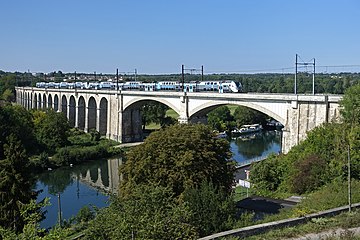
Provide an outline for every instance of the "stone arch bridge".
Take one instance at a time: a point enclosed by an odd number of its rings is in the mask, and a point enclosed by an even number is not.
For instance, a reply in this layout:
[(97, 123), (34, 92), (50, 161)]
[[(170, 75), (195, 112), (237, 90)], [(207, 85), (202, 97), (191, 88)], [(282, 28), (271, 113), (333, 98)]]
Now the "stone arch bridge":
[(17, 103), (28, 109), (52, 108), (56, 111), (61, 111), (67, 116), (71, 125), (87, 132), (91, 129), (95, 129), (108, 138), (121, 142), (130, 142), (143, 140), (141, 124), (140, 108), (145, 101), (156, 101), (165, 104), (179, 114), (179, 123), (198, 122), (206, 121), (206, 114), (218, 106), (230, 104), (248, 107), (262, 112), (275, 119), (284, 125), (282, 141), (282, 152), (287, 153), (292, 146), (296, 145), (305, 138), (308, 131), (325, 122), (336, 121), (339, 117), (339, 105), (340, 95), (306, 95), (284, 94), (232, 93), (226, 93), (222, 94), (209, 92), (197, 92), (193, 93), (175, 92), (126, 91), (106, 90), (66, 89), (46, 89), (27, 87), (16, 87)]

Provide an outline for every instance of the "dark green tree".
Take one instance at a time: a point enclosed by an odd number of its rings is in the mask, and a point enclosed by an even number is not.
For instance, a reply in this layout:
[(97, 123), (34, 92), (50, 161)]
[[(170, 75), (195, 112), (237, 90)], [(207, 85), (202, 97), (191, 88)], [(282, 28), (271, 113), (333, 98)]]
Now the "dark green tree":
[(217, 130), (220, 131), (231, 130), (233, 123), (233, 117), (230, 112), (229, 108), (226, 106), (221, 106), (213, 110), (209, 113), (208, 114), (207, 119), (208, 117), (208, 123), (212, 128)]
[(25, 204), (30, 203), (30, 200), (36, 198), (36, 194), (31, 190), (35, 180), (30, 176), (28, 157), (20, 141), (12, 134), (8, 137), (6, 145), (4, 145), (5, 159), (0, 160), (0, 226), (5, 228), (14, 230), (16, 232), (21, 231), (25, 223), (25, 220), (21, 214), (21, 207)]
[(341, 112), (342, 117), (345, 123), (352, 125), (359, 124), (360, 124), (360, 84), (359, 84), (347, 89), (340, 103), (341, 107), (342, 107)]
[(143, 129), (145, 129), (145, 126), (150, 123), (155, 123), (160, 124), (164, 121), (166, 113), (166, 110), (168, 110), (168, 107), (165, 105), (161, 103), (157, 102), (147, 102), (141, 107), (142, 123)]
[(155, 183), (164, 186), (170, 187), (176, 196), (182, 194), (185, 189), (198, 186), (204, 181), (212, 182), (216, 187), (230, 191), (233, 180), (234, 164), (230, 160), (231, 154), (229, 144), (226, 140), (215, 138), (211, 128), (201, 124), (189, 125), (174, 125), (167, 128), (154, 132), (140, 145), (134, 148), (127, 154), (125, 164), (121, 167), (120, 172), (124, 177), (120, 187), (120, 194), (125, 195), (129, 194), (135, 185)]
[(93, 222), (91, 222), (86, 232), (87, 239), (141, 239), (157, 240), (166, 239), (197, 239), (198, 235), (195, 228), (190, 223), (189, 217), (191, 213), (187, 207), (183, 204), (178, 204), (170, 188), (148, 184), (146, 185), (135, 185), (131, 193), (125, 197), (121, 197), (112, 199), (110, 206), (101, 210), (100, 211)]
[(25, 149), (29, 153), (34, 153), (36, 148), (36, 140), (34, 136), (34, 126), (31, 115), (26, 109), (18, 105), (14, 106), (8, 105), (0, 108), (0, 159), (4, 159), (4, 152), (3, 147), (7, 142), (7, 138), (12, 134), (18, 137)]
[(289, 185), (290, 191), (298, 194), (302, 194), (316, 190), (323, 185), (325, 179), (324, 175), (326, 175), (328, 166), (325, 160), (321, 158), (316, 155), (310, 155), (295, 163), (294, 166), (294, 172), (289, 180), (290, 186)]
[(58, 148), (67, 145), (70, 128), (70, 126), (66, 117), (63, 113), (56, 112), (53, 110), (47, 110), (45, 113), (39, 110), (35, 110), (33, 114), (34, 117), (35, 133), (37, 139), (40, 144), (45, 147), (46, 151), (53, 152)]
[(215, 232), (219, 232), (233, 228), (232, 227), (233, 221), (235, 218), (234, 214), (235, 212), (235, 205), (233, 200), (224, 190), (219, 190), (210, 183), (203, 182), (199, 187), (193, 188), (185, 190), (184, 195), (183, 201), (189, 208), (191, 212), (190, 219), (190, 223), (197, 228), (200, 236), (204, 236), (209, 235)]

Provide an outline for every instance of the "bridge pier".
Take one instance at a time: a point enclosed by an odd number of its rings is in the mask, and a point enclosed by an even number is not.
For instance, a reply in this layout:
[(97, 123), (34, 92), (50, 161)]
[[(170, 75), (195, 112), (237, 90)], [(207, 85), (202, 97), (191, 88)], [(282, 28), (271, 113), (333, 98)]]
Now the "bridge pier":
[(143, 140), (142, 126), (141, 115), (140, 109), (128, 109), (123, 112), (121, 117), (122, 121), (122, 127), (121, 142), (125, 143), (128, 142), (138, 142)]
[(298, 145), (301, 141), (305, 140), (307, 136), (307, 132), (324, 123), (330, 122), (334, 122), (339, 121), (340, 117), (339, 106), (338, 102), (330, 102), (328, 96), (314, 96), (313, 98), (309, 97), (305, 100), (292, 100), (290, 106), (287, 110), (287, 115), (286, 122), (284, 126), (282, 140), (282, 152), (286, 153), (294, 146)]

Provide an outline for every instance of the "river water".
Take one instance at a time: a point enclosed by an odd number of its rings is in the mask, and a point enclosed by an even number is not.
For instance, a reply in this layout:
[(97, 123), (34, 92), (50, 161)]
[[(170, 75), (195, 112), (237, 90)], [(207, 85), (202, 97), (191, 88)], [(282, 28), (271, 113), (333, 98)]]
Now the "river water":
[[(45, 220), (41, 222), (41, 227), (46, 228), (51, 227), (57, 223), (59, 218), (58, 212), (60, 207), (62, 215), (62, 219), (68, 219), (75, 215), (84, 206), (95, 206), (100, 208), (108, 205), (109, 197), (107, 193), (116, 192), (119, 181), (118, 172), (118, 167), (123, 161), (119, 158), (91, 161), (77, 166), (67, 167), (45, 172), (39, 176), (36, 186), (36, 190), (42, 190), (38, 197), (38, 201), (46, 197), (50, 198), (51, 205), (44, 209), (47, 211)], [(263, 132), (243, 137), (229, 139), (231, 150), (233, 153), (233, 158), (240, 164), (252, 160), (256, 160), (264, 157), (272, 153), (279, 153), (281, 149), (281, 132), (275, 131), (265, 131)]]

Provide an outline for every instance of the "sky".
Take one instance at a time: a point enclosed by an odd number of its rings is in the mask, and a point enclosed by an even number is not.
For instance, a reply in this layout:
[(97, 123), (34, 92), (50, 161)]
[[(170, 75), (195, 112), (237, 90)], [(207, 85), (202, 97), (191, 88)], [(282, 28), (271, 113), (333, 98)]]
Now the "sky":
[(295, 53), (300, 55), (299, 61), (307, 62), (315, 57), (317, 66), (360, 65), (360, 0), (304, 0), (300, 1), (284, 0), (63, 0), (13, 0), (9, 1), (1, 0), (0, 27), (0, 70), (6, 71), (35, 72), (48, 72), (60, 70), (64, 72), (106, 73), (125, 72), (132, 72), (136, 69), (139, 74), (151, 74), (180, 73), (182, 64), (188, 69), (200, 69), (203, 65), (205, 73), (224, 73), (254, 71), (284, 71), (295, 66)]

